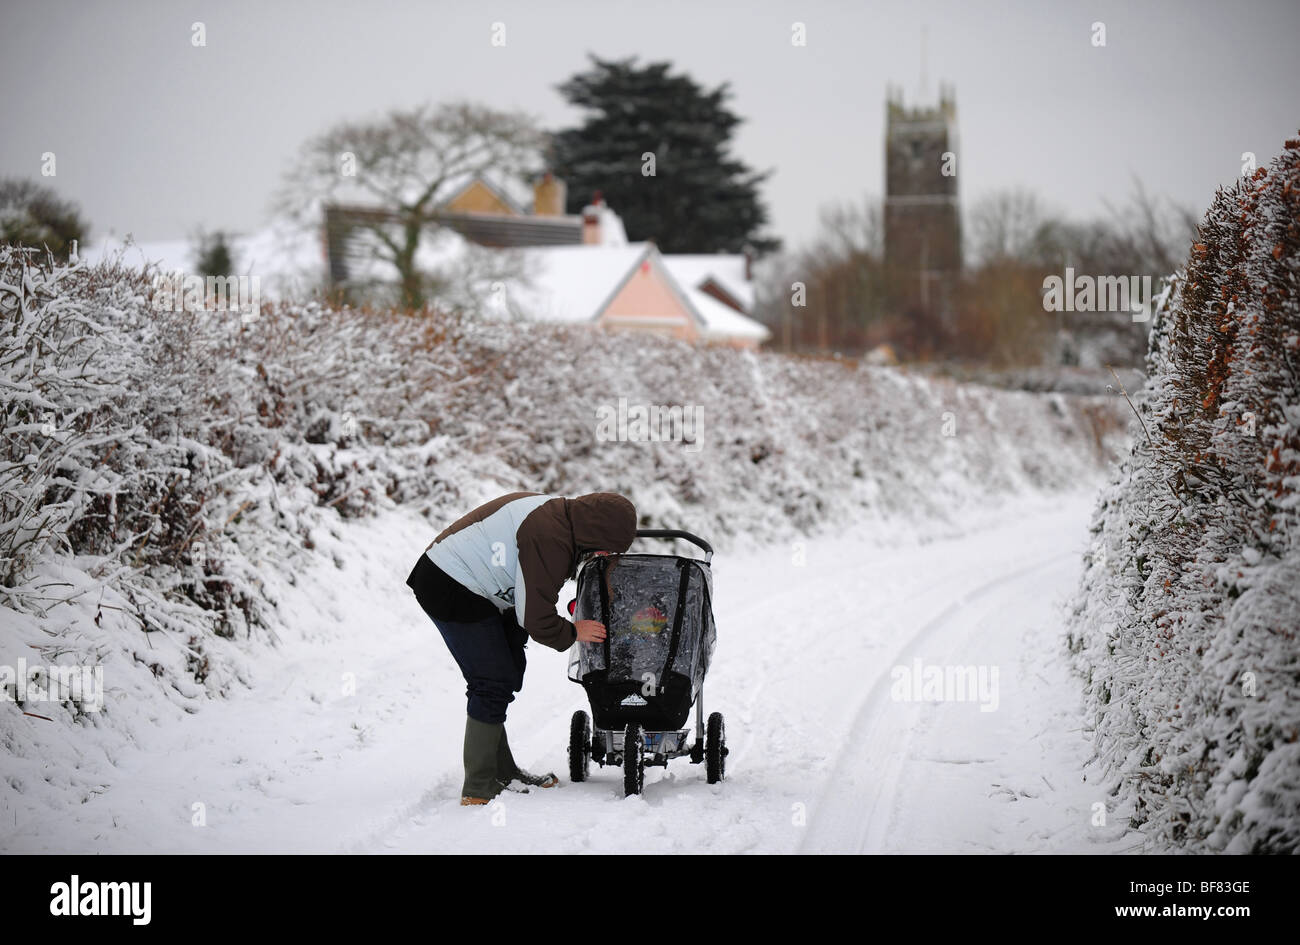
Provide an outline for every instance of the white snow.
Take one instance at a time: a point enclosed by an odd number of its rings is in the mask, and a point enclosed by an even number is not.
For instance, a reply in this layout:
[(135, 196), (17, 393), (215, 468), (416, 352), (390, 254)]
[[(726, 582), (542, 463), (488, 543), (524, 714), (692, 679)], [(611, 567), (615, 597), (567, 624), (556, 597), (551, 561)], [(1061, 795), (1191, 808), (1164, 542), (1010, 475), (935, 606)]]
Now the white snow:
[(663, 256), (666, 266), (679, 283), (691, 289), (698, 289), (712, 281), (729, 294), (748, 311), (752, 311), (755, 303), (754, 281), (746, 278), (746, 261), (744, 256), (739, 254), (682, 254), (670, 253)]
[[(286, 219), (279, 219), (252, 233), (228, 235), (228, 243), (237, 274), (254, 276), (261, 280), (260, 290), (266, 298), (300, 297), (324, 286), (327, 278), (327, 263), (320, 231), (317, 227), (298, 225)], [(137, 241), (131, 236), (111, 232), (80, 248), (80, 255), (89, 266), (118, 259), (124, 265), (139, 268), (154, 264), (164, 273), (196, 273), (196, 241), (192, 239)]]
[(631, 243), (619, 246), (565, 246), (527, 249), (521, 252), (528, 265), (527, 280), (507, 285), (507, 303), (511, 311), (521, 316), (542, 321), (568, 323), (593, 321), (634, 269), (651, 250), (648, 243)]
[[(1035, 833), (890, 833), (910, 816), (889, 802), (919, 769), (897, 739), (927, 713), (881, 711), (874, 691), (899, 659), (968, 660), (965, 638), (998, 646), (979, 662), (1001, 661), (1028, 627), (1046, 661), (1061, 638), (1049, 606), (1055, 587), (1017, 584), (1019, 569), (1077, 551), (1087, 517), (1055, 497), (1099, 479), (1116, 444), (1113, 402), (991, 390), (908, 374), (579, 329), (339, 310), (308, 303), (268, 308), (252, 323), (205, 311), (156, 311), (139, 271), (33, 268), (6, 256), (0, 312), (21, 356), (7, 361), (3, 503), (0, 671), (21, 661), (103, 668), (104, 711), (26, 694), (0, 714), (0, 820), (4, 850), (467, 849), (793, 849), (843, 801), (836, 764), (881, 764), (871, 816), (841, 819), (857, 842), (1064, 845), (1079, 839), (1074, 793), (1081, 766), (1067, 727), (1075, 685), (1042, 691), (1043, 705), (1017, 706), (1010, 680), (997, 717), (1017, 746), (1029, 719), (1055, 720), (1042, 745), (1059, 745), (1031, 771), (1017, 748), (968, 770), (1029, 798), (1044, 766), (1054, 794), (1033, 806)], [(610, 488), (632, 497), (645, 525), (685, 527), (715, 541), (720, 645), (704, 702), (730, 718), (733, 783), (712, 789), (686, 761), (651, 773), (646, 797), (624, 801), (616, 773), (498, 806), (519, 833), (483, 832), (458, 807), (464, 683), (403, 581), (430, 536), (481, 501), (518, 489), (572, 494)], [(563, 769), (568, 716), (584, 699), (564, 677), (565, 656), (533, 648), (534, 668), (512, 716), (512, 741), (524, 766)], [(641, 404), (691, 404), (706, 411), (696, 451), (671, 440), (602, 441), (594, 418), (617, 397)], [(989, 780), (960, 788), (983, 824)], [(988, 628), (961, 598), (1016, 619)], [(915, 759), (949, 756), (953, 746), (920, 743)], [(51, 355), (42, 338), (75, 338)]]
[(1300, 139), (1291, 139), (1270, 167), (1217, 192), (1186, 263), (1174, 276), (1151, 317), (1147, 383), (1134, 392), (1132, 445), (1098, 498), (1091, 541), (1069, 631), (1076, 667), (1085, 684), (1086, 717), (1095, 728), (1101, 778), (1133, 812), (1150, 849), (1171, 848), (1193, 853), (1294, 853), (1300, 850), (1300, 662), (1296, 634), (1300, 621), (1300, 374), (1295, 341), (1300, 324), (1300, 252), (1295, 239), (1300, 211)]
[(623, 246), (629, 244), (622, 218), (602, 201), (594, 207), (599, 221), (599, 245), (611, 247)]
[[(581, 689), (565, 679), (565, 655), (531, 645), (525, 687), (510, 710), (511, 743), (522, 766), (561, 774), (561, 786), (471, 809), (458, 806), (465, 687), (439, 636), (403, 584), (410, 565), (430, 535), (430, 525), (408, 510), (389, 511), (318, 536), (322, 553), (308, 571), (273, 587), (284, 625), (279, 646), (249, 665), (252, 688), (186, 712), (166, 712), (137, 692), (113, 711), (140, 716), (134, 739), (102, 754), (80, 751), (71, 740), (51, 747), (45, 766), (75, 765), (101, 788), (58, 809), (1, 811), (6, 852), (433, 852), (778, 852), (826, 850), (1112, 850), (1122, 829), (1088, 827), (1094, 793), (1080, 780), (1088, 748), (1078, 724), (1079, 687), (1066, 681), (1056, 600), (1072, 586), (1086, 533), (1089, 499), (1081, 496), (1020, 501), (964, 518), (965, 536), (927, 541), (906, 529), (860, 531), (715, 558), (718, 647), (705, 690), (705, 710), (726, 713), (730, 752), (727, 780), (714, 786), (685, 758), (648, 771), (644, 796), (623, 798), (620, 771), (594, 766), (586, 784), (568, 782), (565, 751), (569, 714), (586, 705)], [(931, 663), (998, 664), (1002, 682), (998, 711), (982, 714), (974, 703), (902, 704), (888, 699), (890, 670), (916, 655)]]
[(771, 336), (771, 332), (763, 324), (740, 313), (706, 293), (697, 289), (690, 289), (685, 293), (691, 305), (705, 322), (704, 337), (717, 340), (740, 339), (762, 342)]
[[(617, 214), (602, 205), (602, 242), (598, 244), (498, 250), (478, 247), (451, 229), (435, 229), (425, 236), (415, 258), (421, 271), (438, 275), (445, 284), (437, 297), (447, 304), (491, 314), (559, 323), (591, 322), (647, 254), (653, 254), (666, 271), (665, 275), (704, 322), (703, 336), (711, 340), (765, 340), (771, 333), (765, 326), (699, 290), (712, 279), (750, 310), (754, 301), (753, 285), (744, 279), (744, 256), (659, 254), (646, 242), (629, 243)], [(267, 299), (301, 297), (327, 285), (327, 265), (319, 230), (280, 219), (253, 233), (232, 235), (227, 239), (238, 274), (260, 278), (259, 289)], [(196, 262), (195, 241), (179, 239), (138, 242), (129, 237), (111, 233), (80, 251), (89, 265), (116, 259), (133, 268), (156, 264), (162, 272), (194, 273)], [(349, 260), (350, 278), (359, 284), (385, 284), (395, 280), (391, 264), (359, 254)], [(360, 246), (370, 237), (363, 231), (354, 238)]]
[[(615, 245), (546, 247), (520, 250), (521, 278), (507, 281), (496, 315), (503, 309), (519, 317), (559, 323), (591, 322), (596, 319), (637, 266), (647, 261), (659, 264), (663, 275), (703, 323), (701, 335), (710, 340), (763, 340), (771, 335), (765, 326), (697, 288), (708, 282), (712, 261), (721, 264), (718, 271), (729, 272), (730, 257), (661, 255), (650, 243), (625, 243)], [(736, 293), (738, 297), (752, 299), (752, 293)], [(437, 264), (445, 269), (449, 262), (444, 259)], [(487, 286), (482, 294), (492, 297)]]

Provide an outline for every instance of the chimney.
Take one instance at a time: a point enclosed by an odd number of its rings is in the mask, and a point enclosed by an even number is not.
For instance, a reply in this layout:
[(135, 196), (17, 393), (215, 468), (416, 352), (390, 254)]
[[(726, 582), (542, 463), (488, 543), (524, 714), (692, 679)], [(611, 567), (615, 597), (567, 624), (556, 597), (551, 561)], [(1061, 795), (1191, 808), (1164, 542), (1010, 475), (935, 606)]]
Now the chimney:
[(534, 216), (559, 216), (564, 214), (567, 195), (567, 187), (564, 181), (555, 177), (549, 170), (537, 182), (534, 187)]
[(600, 210), (606, 206), (600, 190), (594, 192), (591, 203), (582, 210), (582, 241), (584, 245), (601, 245), (601, 223)]
[(745, 279), (748, 283), (753, 280), (753, 274), (754, 250), (752, 244), (746, 243), (743, 247), (743, 252), (745, 264)]

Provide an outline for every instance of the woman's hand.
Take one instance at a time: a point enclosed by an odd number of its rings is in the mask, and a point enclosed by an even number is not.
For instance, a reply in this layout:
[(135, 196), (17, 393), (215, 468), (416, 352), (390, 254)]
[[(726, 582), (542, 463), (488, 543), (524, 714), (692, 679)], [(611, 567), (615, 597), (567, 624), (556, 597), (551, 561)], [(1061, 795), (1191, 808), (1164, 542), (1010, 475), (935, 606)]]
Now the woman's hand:
[(578, 641), (586, 643), (596, 643), (605, 641), (607, 633), (605, 626), (599, 621), (585, 619), (574, 622)]

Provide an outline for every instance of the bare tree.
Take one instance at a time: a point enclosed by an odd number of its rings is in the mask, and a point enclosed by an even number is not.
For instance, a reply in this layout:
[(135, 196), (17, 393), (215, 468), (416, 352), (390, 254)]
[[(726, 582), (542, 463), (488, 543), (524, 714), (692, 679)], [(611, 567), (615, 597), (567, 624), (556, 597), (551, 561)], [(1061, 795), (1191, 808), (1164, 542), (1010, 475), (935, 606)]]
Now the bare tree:
[(979, 199), (968, 215), (967, 231), (969, 242), (968, 257), (980, 265), (1025, 259), (1041, 237), (1044, 226), (1048, 224), (1048, 215), (1036, 194), (1024, 189), (995, 191)]
[(373, 237), (364, 241), (378, 259), (394, 267), (400, 280), (402, 304), (409, 308), (423, 307), (428, 295), (428, 277), (417, 270), (417, 255), (425, 229), (439, 224), (439, 206), (450, 183), (484, 174), (502, 179), (517, 178), (540, 170), (544, 138), (531, 118), (521, 113), (499, 111), (474, 103), (457, 102), (390, 112), (378, 120), (341, 123), (304, 143), (299, 159), (286, 176), (276, 201), (278, 208), (301, 222), (321, 213), (325, 204), (347, 200), (363, 202), (378, 212), (357, 216), (355, 225)]
[(1134, 178), (1132, 193), (1127, 204), (1121, 207), (1105, 204), (1112, 217), (1111, 236), (1111, 251), (1118, 258), (1127, 261), (1130, 267), (1145, 274), (1161, 277), (1171, 274), (1185, 259), (1197, 232), (1198, 216), (1192, 208), (1161, 200), (1148, 193), (1140, 180)]
[(815, 255), (843, 260), (864, 253), (877, 257), (883, 257), (883, 219), (879, 198), (867, 194), (859, 204), (839, 202), (824, 206), (819, 210), (819, 220), (823, 233), (811, 251)]

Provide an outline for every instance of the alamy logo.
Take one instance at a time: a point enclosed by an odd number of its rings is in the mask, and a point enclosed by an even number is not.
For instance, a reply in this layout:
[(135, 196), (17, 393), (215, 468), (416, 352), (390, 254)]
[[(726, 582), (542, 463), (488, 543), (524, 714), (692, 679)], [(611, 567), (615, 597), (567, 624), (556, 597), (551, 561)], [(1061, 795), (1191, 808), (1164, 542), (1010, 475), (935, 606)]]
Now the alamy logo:
[(238, 312), (244, 324), (256, 320), (261, 310), (260, 276), (206, 276), (174, 272), (159, 275), (154, 279), (152, 305), (154, 311), (199, 311)]
[(596, 437), (599, 442), (617, 441), (624, 442), (682, 442), (686, 452), (698, 452), (701, 447), (702, 417), (703, 409), (700, 405), (672, 406), (629, 404), (627, 398), (621, 397), (616, 404), (603, 404), (596, 409)]
[(999, 705), (999, 670), (998, 666), (925, 665), (920, 658), (915, 658), (910, 666), (898, 665), (891, 670), (891, 697), (893, 701), (910, 702), (978, 702), (980, 712), (995, 712)]
[(54, 916), (131, 916), (134, 925), (149, 925), (151, 918), (151, 882), (80, 882), (78, 874), (72, 874), (70, 882), (54, 883), (50, 889), (51, 894), (50, 913)]
[(1151, 318), (1153, 299), (1151, 276), (1106, 276), (1076, 275), (1073, 267), (1065, 267), (1065, 276), (1049, 275), (1043, 279), (1043, 307), (1046, 312), (1129, 312), (1133, 322), (1147, 322)]
[(71, 702), (79, 704), (84, 712), (99, 712), (103, 705), (103, 666), (53, 665), (45, 667), (34, 665), (29, 666), (25, 658), (19, 658), (14, 666), (0, 664), (0, 702), (11, 701), (25, 704), (39, 702)]

